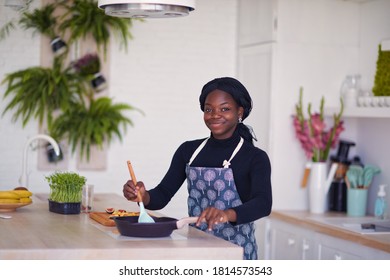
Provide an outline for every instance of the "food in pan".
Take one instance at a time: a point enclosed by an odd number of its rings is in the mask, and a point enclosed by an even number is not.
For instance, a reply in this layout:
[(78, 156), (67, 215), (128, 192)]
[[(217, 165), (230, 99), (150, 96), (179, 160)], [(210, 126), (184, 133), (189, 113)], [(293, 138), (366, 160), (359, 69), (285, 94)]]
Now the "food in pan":
[(121, 209), (116, 210), (113, 208), (106, 208), (106, 213), (110, 214), (110, 218), (112, 217), (116, 217), (133, 216), (139, 216), (139, 212), (134, 212), (128, 211)]

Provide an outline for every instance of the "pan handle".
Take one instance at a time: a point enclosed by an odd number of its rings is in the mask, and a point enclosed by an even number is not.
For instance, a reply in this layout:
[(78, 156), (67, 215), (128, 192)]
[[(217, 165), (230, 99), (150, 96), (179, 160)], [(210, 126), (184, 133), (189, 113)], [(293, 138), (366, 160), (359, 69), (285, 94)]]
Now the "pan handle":
[(186, 217), (181, 219), (176, 222), (177, 229), (179, 229), (188, 224), (195, 223), (198, 219), (198, 217)]

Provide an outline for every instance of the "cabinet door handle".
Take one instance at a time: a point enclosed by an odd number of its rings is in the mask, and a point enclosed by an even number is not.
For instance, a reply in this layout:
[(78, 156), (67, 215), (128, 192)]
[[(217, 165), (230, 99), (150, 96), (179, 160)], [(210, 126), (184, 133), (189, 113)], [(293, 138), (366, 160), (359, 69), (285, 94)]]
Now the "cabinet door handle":
[(310, 249), (310, 248), (309, 244), (303, 244), (303, 250), (306, 251)]
[(334, 259), (337, 260), (341, 260), (342, 259), (340, 254), (336, 253), (334, 256)]
[(288, 246), (291, 246), (295, 244), (295, 239), (289, 238), (288, 241)]

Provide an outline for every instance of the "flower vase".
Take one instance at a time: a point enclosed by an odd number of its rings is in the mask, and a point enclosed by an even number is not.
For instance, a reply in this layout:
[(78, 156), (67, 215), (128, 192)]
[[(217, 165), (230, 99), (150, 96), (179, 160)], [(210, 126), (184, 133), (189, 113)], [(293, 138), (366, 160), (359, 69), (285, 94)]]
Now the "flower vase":
[(319, 214), (324, 213), (328, 210), (327, 208), (328, 204), (327, 201), (327, 197), (329, 189), (337, 168), (337, 163), (333, 163), (331, 169), (328, 175), (327, 172), (328, 167), (326, 162), (312, 162), (310, 165), (309, 193), (309, 208), (311, 213)]

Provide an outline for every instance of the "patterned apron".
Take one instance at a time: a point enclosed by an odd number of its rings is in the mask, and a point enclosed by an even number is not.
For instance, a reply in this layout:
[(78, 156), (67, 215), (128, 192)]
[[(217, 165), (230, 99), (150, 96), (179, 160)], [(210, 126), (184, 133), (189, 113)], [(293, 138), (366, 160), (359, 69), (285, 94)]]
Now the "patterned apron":
[[(223, 210), (241, 205), (242, 203), (236, 188), (232, 170), (229, 166), (231, 161), (241, 147), (244, 141), (242, 138), (232, 154), (229, 160), (224, 160), (221, 168), (197, 167), (191, 167), (190, 165), (205, 145), (208, 139), (208, 137), (196, 150), (192, 156), (186, 168), (188, 187), (188, 212), (189, 216), (199, 216), (206, 207), (214, 207), (218, 209)], [(244, 259), (257, 259), (257, 246), (255, 238), (254, 222), (234, 226), (230, 223), (222, 223), (215, 225), (211, 233), (221, 238), (243, 247), (244, 251)], [(202, 231), (209, 232), (207, 228), (207, 223), (203, 222), (199, 227)]]

